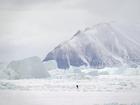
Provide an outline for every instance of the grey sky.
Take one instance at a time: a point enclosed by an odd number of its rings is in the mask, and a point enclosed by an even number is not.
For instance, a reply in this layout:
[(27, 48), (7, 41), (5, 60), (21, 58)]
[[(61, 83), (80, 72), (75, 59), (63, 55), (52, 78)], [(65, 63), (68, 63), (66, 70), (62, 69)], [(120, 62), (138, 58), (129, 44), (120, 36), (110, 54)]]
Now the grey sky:
[(122, 22), (127, 22), (140, 23), (140, 0), (0, 0), (0, 61), (9, 61), (17, 59), (20, 59), (31, 56), (40, 56), (41, 58), (45, 57), (48, 52), (61, 42), (69, 39), (77, 30), (86, 28), (98, 23), (103, 22), (115, 21)]

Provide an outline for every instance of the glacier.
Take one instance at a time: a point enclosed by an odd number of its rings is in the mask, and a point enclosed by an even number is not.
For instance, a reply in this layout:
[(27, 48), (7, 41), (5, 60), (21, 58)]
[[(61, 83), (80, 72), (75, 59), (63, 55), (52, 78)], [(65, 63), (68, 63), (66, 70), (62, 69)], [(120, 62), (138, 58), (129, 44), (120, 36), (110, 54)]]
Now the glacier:
[(134, 68), (130, 68), (126, 66), (120, 67), (106, 67), (101, 69), (93, 68), (87, 68), (83, 66), (79, 67), (70, 66), (69, 70), (61, 69), (57, 68), (57, 65), (55, 61), (47, 62), (48, 63), (43, 63), (40, 58), (36, 57), (29, 57), (31, 58), (26, 58), (21, 60), (15, 61), (13, 61), (8, 64), (0, 64), (0, 80), (6, 80), (10, 79), (11, 80), (28, 79), (37, 79), (46, 78), (50, 80), (58, 79), (69, 80), (85, 80), (89, 79), (91, 80), (99, 76), (112, 76), (110, 75), (117, 76), (117, 75), (124, 76), (139, 76), (140, 74), (140, 67)]
[[(140, 37), (139, 35), (140, 31), (139, 29), (140, 25), (138, 24), (129, 25), (125, 24), (121, 24), (110, 22), (112, 23), (101, 23), (77, 32), (72, 38), (60, 44), (55, 48), (47, 54), (46, 58), (42, 61), (39, 57), (36, 57), (36, 56), (10, 62), (9, 64), (0, 63), (0, 79), (24, 79), (43, 78), (60, 79), (91, 79), (97, 76), (102, 75), (140, 75)], [(69, 69), (70, 70), (65, 70), (65, 69)]]
[(27, 58), (20, 60), (12, 61), (8, 64), (1, 64), (0, 67), (0, 79), (29, 79), (33, 78), (31, 79), (36, 78), (46, 78), (50, 77), (50, 76), (45, 67), (45, 66), (39, 57), (35, 56)]
[(85, 30), (79, 31), (69, 40), (64, 42), (60, 44), (55, 48), (47, 54), (47, 55), (43, 61), (48, 62), (53, 60), (57, 62), (57, 64), (58, 68), (63, 69), (67, 69), (71, 68), (71, 66), (75, 67), (79, 67), (83, 66), (91, 68), (95, 68), (100, 69), (108, 67), (120, 67), (124, 65), (126, 65), (131, 68), (135, 68), (139, 66), (140, 64), (140, 37), (139, 35), (140, 31), (139, 29), (140, 25), (138, 24), (127, 25), (125, 24), (120, 24), (113, 22), (109, 22), (111, 23), (101, 23), (94, 26), (90, 28), (86, 28)]

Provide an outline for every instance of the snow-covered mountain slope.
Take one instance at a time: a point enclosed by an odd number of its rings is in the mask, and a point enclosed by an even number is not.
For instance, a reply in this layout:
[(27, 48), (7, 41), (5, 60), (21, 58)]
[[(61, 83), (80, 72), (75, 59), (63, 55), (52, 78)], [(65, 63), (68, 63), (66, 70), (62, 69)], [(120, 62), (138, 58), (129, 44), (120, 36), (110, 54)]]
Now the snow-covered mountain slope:
[(86, 29), (82, 31), (78, 31), (71, 39), (59, 45), (53, 50), (49, 53), (47, 55), (44, 61), (47, 62), (51, 60), (55, 60), (57, 63), (58, 68), (66, 69), (71, 67), (69, 66), (74, 66), (79, 67), (84, 65), (89, 67), (96, 68), (112, 67), (116, 67), (121, 66), (125, 64), (131, 67), (135, 67), (139, 65), (140, 63), (140, 26), (139, 24), (131, 25), (112, 23), (102, 23), (94, 26), (90, 28), (86, 28)]
[(9, 64), (4, 67), (1, 67), (0, 72), (0, 78), (3, 79), (22, 79), (37, 78), (46, 78), (50, 76), (48, 72), (47, 72), (45, 67), (43, 63), (40, 58), (36, 57), (28, 57), (30, 58), (26, 58), (22, 60), (13, 61), (9, 63)]

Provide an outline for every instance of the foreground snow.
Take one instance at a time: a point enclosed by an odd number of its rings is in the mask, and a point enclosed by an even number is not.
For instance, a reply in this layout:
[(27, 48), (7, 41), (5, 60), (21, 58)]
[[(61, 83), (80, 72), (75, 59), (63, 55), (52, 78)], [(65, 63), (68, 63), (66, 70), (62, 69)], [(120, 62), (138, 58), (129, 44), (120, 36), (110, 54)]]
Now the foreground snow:
[[(44, 79), (33, 79), (13, 80), (0, 80), (0, 105), (140, 105), (140, 76), (118, 76), (112, 75), (114, 76), (105, 75), (107, 76), (96, 76), (92, 79), (80, 80), (76, 80), (52, 79), (48, 80)], [(78, 84), (80, 89), (76, 89), (76, 84)]]
[(83, 92), (79, 91), (75, 92), (55, 92), (37, 91), (0, 91), (0, 105), (140, 105), (140, 94), (135, 92), (115, 92)]

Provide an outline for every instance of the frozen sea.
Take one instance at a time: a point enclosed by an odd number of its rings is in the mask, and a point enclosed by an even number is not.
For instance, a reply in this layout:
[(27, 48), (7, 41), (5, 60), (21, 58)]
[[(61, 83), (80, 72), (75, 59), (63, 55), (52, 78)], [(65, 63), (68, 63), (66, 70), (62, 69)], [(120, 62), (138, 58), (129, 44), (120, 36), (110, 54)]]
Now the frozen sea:
[[(11, 80), (0, 80), (0, 105), (140, 105), (140, 76), (132, 76), (106, 75), (104, 75), (99, 76), (95, 76), (94, 78), (90, 79), (77, 80), (67, 79), (66, 80), (62, 79), (31, 79)], [(79, 85), (79, 89), (76, 88), (76, 85)]]

